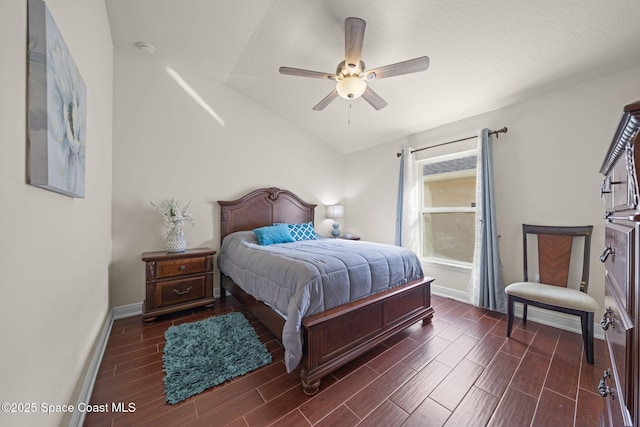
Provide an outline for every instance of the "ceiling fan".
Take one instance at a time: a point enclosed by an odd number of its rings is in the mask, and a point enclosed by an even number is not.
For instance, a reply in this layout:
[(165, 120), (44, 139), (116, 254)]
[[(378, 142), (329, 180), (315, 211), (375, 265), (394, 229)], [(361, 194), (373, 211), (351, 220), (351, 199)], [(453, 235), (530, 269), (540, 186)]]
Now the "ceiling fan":
[(366, 22), (362, 19), (348, 16), (345, 20), (345, 60), (339, 63), (335, 74), (281, 66), (278, 70), (281, 74), (322, 79), (336, 80), (336, 88), (332, 91), (316, 105), (312, 109), (316, 111), (321, 111), (338, 96), (348, 99), (355, 99), (361, 96), (377, 111), (387, 106), (387, 102), (369, 87), (367, 82), (377, 79), (424, 71), (429, 67), (429, 58), (425, 56), (368, 70), (361, 58)]

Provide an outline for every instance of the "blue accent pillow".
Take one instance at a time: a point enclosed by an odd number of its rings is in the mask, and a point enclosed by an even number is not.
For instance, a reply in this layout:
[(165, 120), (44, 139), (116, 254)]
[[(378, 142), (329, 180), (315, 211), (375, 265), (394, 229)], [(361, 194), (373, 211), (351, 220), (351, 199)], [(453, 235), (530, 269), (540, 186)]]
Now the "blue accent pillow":
[(259, 245), (268, 245), (280, 243), (287, 243), (296, 241), (292, 237), (287, 224), (279, 224), (271, 226), (267, 226), (254, 229), (253, 231), (257, 239)]
[(312, 240), (317, 240), (318, 237), (311, 222), (306, 223), (296, 224), (288, 224), (289, 231), (292, 237), (295, 241)]

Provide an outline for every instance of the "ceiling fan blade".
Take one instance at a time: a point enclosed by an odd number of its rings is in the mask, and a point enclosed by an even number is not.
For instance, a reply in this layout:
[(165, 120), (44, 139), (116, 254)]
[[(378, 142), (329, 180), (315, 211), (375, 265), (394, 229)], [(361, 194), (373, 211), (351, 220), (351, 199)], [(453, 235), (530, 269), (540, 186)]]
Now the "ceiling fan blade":
[(361, 58), (366, 22), (359, 18), (349, 17), (345, 19), (345, 62), (346, 66), (354, 68), (359, 66)]
[(336, 80), (336, 76), (337, 75), (323, 72), (313, 71), (283, 66), (278, 69), (281, 74), (304, 77), (308, 77), (322, 79)]
[(428, 56), (421, 57), (401, 62), (384, 66), (369, 70), (365, 73), (367, 79), (378, 79), (412, 73), (424, 71), (429, 67), (429, 60)]
[(331, 92), (316, 105), (313, 108), (314, 111), (321, 111), (338, 96), (338, 93), (336, 89), (335, 89)]
[(382, 98), (368, 86), (362, 95), (362, 96), (374, 109), (379, 110), (387, 106), (387, 102)]

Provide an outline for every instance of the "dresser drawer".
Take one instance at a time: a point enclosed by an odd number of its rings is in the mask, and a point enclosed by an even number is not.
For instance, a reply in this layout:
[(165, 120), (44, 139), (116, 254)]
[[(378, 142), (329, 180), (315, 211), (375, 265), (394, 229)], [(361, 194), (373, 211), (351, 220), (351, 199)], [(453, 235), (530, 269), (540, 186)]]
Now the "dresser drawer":
[(156, 303), (156, 308), (170, 306), (198, 299), (205, 298), (205, 277), (195, 277), (196, 278), (162, 282), (157, 283), (155, 291)]
[(634, 228), (616, 224), (610, 223), (606, 225), (605, 234), (605, 249), (600, 259), (604, 259), (606, 274), (610, 281), (616, 294), (618, 295), (621, 303), (628, 312), (630, 310), (629, 303), (633, 300), (632, 289), (628, 286), (634, 274), (632, 261), (634, 260), (633, 246), (634, 242)]
[(603, 420), (605, 426), (612, 427), (633, 427), (632, 417), (628, 409), (624, 396), (621, 392), (618, 381), (618, 371), (613, 361), (609, 346), (605, 344), (605, 356), (607, 358), (605, 363), (612, 362), (604, 372), (603, 377), (598, 387), (598, 391), (605, 400), (605, 407)]
[(615, 161), (606, 175), (601, 188), (601, 193), (604, 199), (605, 205), (606, 212), (616, 212), (628, 210), (634, 210), (638, 207), (639, 199), (635, 170), (636, 164), (635, 141), (638, 137), (639, 131), (636, 131), (634, 135), (630, 138), (630, 143), (623, 148)]
[(206, 257), (197, 257), (195, 258), (186, 258), (180, 259), (159, 261), (157, 264), (157, 278), (159, 279), (171, 277), (205, 272), (206, 268)]
[(635, 207), (629, 189), (628, 176), (626, 164), (626, 155), (623, 155), (616, 163), (613, 168), (611, 174), (611, 185), (613, 209), (615, 211), (620, 210), (624, 210)]
[(605, 312), (601, 322), (601, 326), (604, 331), (606, 345), (608, 352), (610, 367), (612, 372), (612, 376), (615, 380), (618, 393), (618, 399), (622, 400), (627, 399), (632, 396), (633, 378), (631, 377), (633, 360), (632, 361), (634, 327), (633, 322), (625, 309), (621, 307), (619, 299), (614, 292), (614, 288), (607, 275), (605, 282), (605, 293), (604, 302)]

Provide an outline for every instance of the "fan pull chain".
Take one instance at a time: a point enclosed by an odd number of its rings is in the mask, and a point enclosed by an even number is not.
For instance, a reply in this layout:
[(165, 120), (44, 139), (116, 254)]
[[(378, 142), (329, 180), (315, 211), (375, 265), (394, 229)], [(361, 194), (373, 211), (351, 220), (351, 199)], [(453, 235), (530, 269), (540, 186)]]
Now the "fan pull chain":
[(348, 125), (352, 124), (351, 123), (350, 118), (350, 116), (352, 105), (351, 101), (349, 101), (348, 106)]

